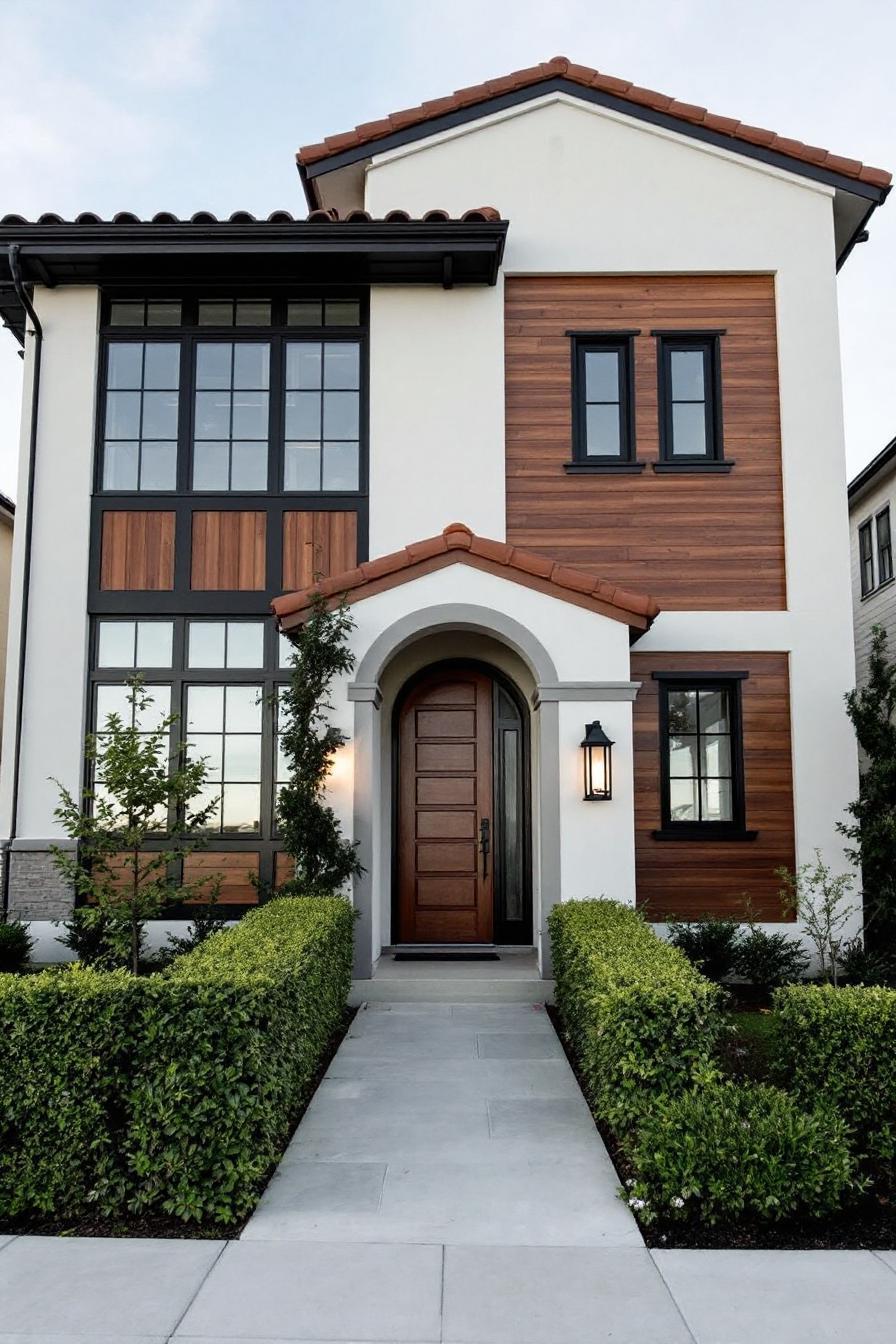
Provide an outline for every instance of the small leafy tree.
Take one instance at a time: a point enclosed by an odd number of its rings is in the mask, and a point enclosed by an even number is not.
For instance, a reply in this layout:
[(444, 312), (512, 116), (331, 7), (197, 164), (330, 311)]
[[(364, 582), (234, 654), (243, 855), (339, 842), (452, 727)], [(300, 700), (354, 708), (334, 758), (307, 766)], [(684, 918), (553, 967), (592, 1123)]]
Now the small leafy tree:
[(290, 681), (280, 689), (278, 714), (281, 751), (288, 765), (289, 779), (281, 790), (278, 803), (278, 821), (285, 849), (295, 862), (295, 878), (281, 889), (285, 893), (327, 896), (339, 892), (348, 880), (362, 871), (355, 844), (343, 837), (340, 824), (324, 795), (334, 753), (349, 740), (328, 718), (333, 708), (329, 698), (333, 678), (350, 672), (355, 662), (347, 642), (354, 623), (344, 603), (332, 610), (320, 594), (314, 594), (309, 617), (293, 639), (294, 648)]
[(854, 883), (851, 874), (835, 875), (822, 859), (820, 851), (816, 849), (814, 861), (804, 864), (794, 872), (782, 867), (774, 871), (783, 884), (780, 896), (785, 914), (793, 913), (802, 923), (817, 952), (822, 977), (837, 985), (839, 968), (847, 941), (843, 936), (844, 928), (859, 907), (849, 899)]
[[(54, 847), (54, 864), (85, 905), (78, 913), (81, 925), (102, 930), (106, 961), (129, 966), (134, 973), (138, 972), (145, 921), (159, 916), (168, 901), (184, 899), (203, 883), (179, 887), (168, 878), (168, 866), (206, 842), (203, 833), (216, 804), (193, 807), (206, 778), (205, 761), (187, 759), (187, 744), (181, 743), (172, 754), (169, 750), (170, 730), (180, 716), (166, 715), (150, 731), (142, 731), (139, 719), (151, 711), (152, 699), (139, 676), (128, 680), (128, 723), (116, 712), (110, 713), (100, 733), (87, 735), (84, 754), (91, 767), (92, 784), (77, 797), (57, 782), (61, 801), (54, 814), (77, 845), (74, 853)], [(163, 840), (161, 848), (147, 848), (148, 840)]]
[(852, 843), (847, 855), (861, 869), (867, 929), (876, 947), (887, 953), (896, 953), (896, 725), (893, 720), (896, 707), (896, 665), (889, 656), (887, 631), (877, 624), (872, 629), (872, 641), (866, 683), (846, 694), (846, 706), (863, 758), (858, 799), (849, 806), (850, 822), (841, 824), (840, 829)]

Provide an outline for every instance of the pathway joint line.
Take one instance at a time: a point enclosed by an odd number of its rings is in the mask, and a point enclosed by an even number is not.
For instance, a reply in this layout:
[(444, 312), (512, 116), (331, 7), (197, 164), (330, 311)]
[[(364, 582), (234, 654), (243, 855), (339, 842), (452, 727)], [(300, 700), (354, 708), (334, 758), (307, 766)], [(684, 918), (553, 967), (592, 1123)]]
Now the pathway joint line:
[(225, 1240), (198, 1284), (192, 1296), (175, 1322), (172, 1330), (168, 1336), (168, 1344), (175, 1340), (176, 1335), (190, 1308), (193, 1304), (212, 1271), (217, 1265), (231, 1241)]
[(652, 1248), (647, 1248), (650, 1259), (673, 1306), (693, 1344), (701, 1344), (691, 1327), (662, 1270), (654, 1255)]

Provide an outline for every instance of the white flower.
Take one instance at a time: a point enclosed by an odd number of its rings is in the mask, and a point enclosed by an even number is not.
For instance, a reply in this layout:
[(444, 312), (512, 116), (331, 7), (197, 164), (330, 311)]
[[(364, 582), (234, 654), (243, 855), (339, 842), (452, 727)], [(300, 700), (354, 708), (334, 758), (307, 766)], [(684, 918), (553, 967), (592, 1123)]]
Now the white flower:
[(635, 1185), (635, 1178), (628, 1178), (625, 1182), (626, 1187), (631, 1188)]
[(631, 1208), (636, 1211), (642, 1211), (646, 1206), (646, 1201), (640, 1198), (631, 1198), (628, 1202)]
[(671, 1206), (674, 1208), (679, 1209), (683, 1208), (685, 1202), (683, 1198), (677, 1196), (672, 1198), (671, 1202)]

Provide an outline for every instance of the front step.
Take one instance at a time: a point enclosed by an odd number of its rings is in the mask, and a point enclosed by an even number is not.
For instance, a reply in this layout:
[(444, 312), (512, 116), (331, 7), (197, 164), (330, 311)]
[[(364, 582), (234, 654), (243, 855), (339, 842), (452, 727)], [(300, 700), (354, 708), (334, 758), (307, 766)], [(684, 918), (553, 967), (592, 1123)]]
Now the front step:
[[(396, 962), (390, 954), (391, 949), (384, 949), (371, 979), (353, 981), (350, 999), (352, 1006), (366, 1002), (553, 1003), (553, 981), (544, 979), (539, 975), (536, 956), (532, 949), (489, 948), (499, 953), (499, 961), (441, 961), (437, 962), (405, 961)], [(438, 950), (444, 952), (446, 948), (443, 944)]]

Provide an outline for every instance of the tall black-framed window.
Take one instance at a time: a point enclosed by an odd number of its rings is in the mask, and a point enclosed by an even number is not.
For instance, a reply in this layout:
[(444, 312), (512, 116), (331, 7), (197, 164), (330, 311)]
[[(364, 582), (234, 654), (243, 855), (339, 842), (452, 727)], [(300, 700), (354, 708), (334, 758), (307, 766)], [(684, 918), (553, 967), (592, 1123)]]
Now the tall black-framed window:
[(726, 469), (733, 464), (724, 461), (722, 423), (721, 362), (721, 332), (655, 332), (657, 343), (660, 457), (658, 469), (685, 468), (703, 468)]
[(888, 504), (876, 514), (877, 569), (878, 585), (884, 584), (894, 577), (890, 515), (890, 509)]
[(746, 830), (741, 697), (741, 687), (747, 673), (716, 673), (653, 674), (659, 685), (659, 732), (662, 829), (654, 835), (663, 839), (711, 838), (722, 839), (753, 839), (756, 833)]
[(861, 596), (866, 596), (872, 592), (875, 586), (874, 575), (874, 546), (872, 530), (872, 520), (870, 519), (860, 525), (858, 532), (859, 562)]
[(363, 495), (366, 489), (367, 303), (363, 295), (334, 298), (285, 294), (264, 298), (196, 294), (163, 301), (107, 295), (103, 305), (97, 489), (101, 496), (176, 492), (184, 494)]
[(634, 372), (633, 343), (634, 332), (611, 333), (570, 333), (572, 341), (572, 441), (573, 459), (565, 469), (570, 472), (628, 471), (641, 469), (635, 460)]
[[(134, 617), (104, 616), (93, 619), (89, 705), (91, 727), (100, 734), (110, 711), (128, 715), (126, 678), (138, 670), (143, 674), (150, 701), (138, 726), (148, 732), (168, 713), (179, 715), (167, 745), (173, 756), (182, 740), (192, 757), (205, 757), (209, 776), (199, 805), (214, 804), (206, 832), (213, 851), (259, 852), (261, 877), (266, 884), (274, 882), (276, 854), (280, 848), (275, 817), (277, 785), (285, 781), (284, 764), (277, 751), (277, 695), (287, 676), (288, 654), (270, 619), (144, 616)], [(165, 818), (159, 818), (159, 839), (151, 844), (164, 848)], [(102, 788), (102, 781), (87, 778), (84, 783)]]

